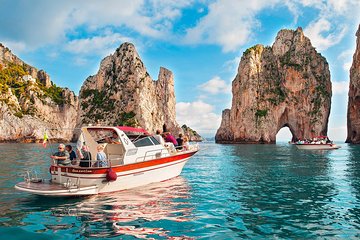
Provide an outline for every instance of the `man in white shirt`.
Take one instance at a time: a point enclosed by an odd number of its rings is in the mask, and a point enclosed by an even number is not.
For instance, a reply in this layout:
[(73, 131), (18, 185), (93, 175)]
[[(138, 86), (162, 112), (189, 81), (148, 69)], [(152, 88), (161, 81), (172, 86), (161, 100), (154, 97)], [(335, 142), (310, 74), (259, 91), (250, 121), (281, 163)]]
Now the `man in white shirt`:
[(162, 131), (158, 130), (156, 131), (156, 135), (152, 136), (161, 144), (164, 145), (165, 143), (165, 142), (162, 136), (161, 137), (161, 132)]

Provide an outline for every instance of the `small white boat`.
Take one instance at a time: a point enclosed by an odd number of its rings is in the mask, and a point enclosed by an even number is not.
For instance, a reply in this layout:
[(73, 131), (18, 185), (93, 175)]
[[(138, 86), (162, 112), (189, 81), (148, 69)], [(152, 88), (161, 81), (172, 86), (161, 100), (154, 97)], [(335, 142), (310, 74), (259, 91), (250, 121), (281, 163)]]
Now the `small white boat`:
[(308, 140), (300, 140), (294, 143), (298, 149), (313, 150), (327, 150), (338, 149), (342, 147), (338, 146), (331, 141), (330, 140), (328, 136), (318, 136)]
[(335, 144), (301, 144), (297, 143), (295, 144), (298, 149), (313, 150), (328, 150), (337, 149), (341, 148), (341, 147)]
[[(188, 159), (195, 154), (199, 149), (198, 145), (192, 145), (189, 149), (178, 151), (171, 145), (162, 146), (154, 137), (148, 134), (145, 130), (137, 128), (125, 127), (89, 126), (81, 129), (82, 131), (79, 140), (81, 144), (85, 144), (89, 149), (91, 156), (96, 156), (98, 144), (103, 144), (105, 153), (107, 157), (108, 166), (104, 167), (96, 167), (97, 159), (82, 160), (80, 164), (74, 165), (61, 166), (54, 160), (50, 167), (51, 180), (40, 179), (28, 173), (25, 178), (25, 181), (15, 185), (15, 189), (39, 195), (54, 196), (69, 196), (92, 195), (102, 193), (113, 192), (137, 187), (155, 182), (159, 182), (179, 176)], [(105, 140), (115, 133), (119, 136), (116, 144), (112, 142), (110, 143)]]

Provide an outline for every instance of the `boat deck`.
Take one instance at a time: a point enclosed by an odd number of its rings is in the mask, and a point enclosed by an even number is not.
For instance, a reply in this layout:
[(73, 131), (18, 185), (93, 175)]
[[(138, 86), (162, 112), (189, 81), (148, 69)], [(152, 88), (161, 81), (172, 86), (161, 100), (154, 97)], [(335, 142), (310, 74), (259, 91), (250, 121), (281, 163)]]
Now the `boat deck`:
[(16, 184), (15, 187), (16, 188), (23, 191), (29, 192), (40, 195), (51, 196), (60, 196), (81, 195), (90, 195), (97, 194), (97, 186), (78, 187), (74, 186), (70, 187), (70, 188), (60, 184), (55, 184), (48, 181), (44, 181), (42, 182), (21, 182)]

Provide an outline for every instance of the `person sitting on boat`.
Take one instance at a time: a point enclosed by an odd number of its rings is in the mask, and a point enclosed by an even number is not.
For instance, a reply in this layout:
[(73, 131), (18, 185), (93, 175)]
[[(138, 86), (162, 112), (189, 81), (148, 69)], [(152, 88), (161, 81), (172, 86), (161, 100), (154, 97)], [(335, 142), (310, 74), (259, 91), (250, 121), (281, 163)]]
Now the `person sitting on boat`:
[(65, 149), (65, 145), (63, 144), (59, 144), (58, 148), (58, 152), (55, 152), (51, 157), (52, 159), (57, 160), (57, 164), (59, 165), (63, 165), (65, 166), (70, 164), (71, 163), (70, 159), (70, 155), (69, 154)]
[(156, 135), (153, 136), (160, 144), (164, 145), (165, 143), (164, 139), (161, 134), (161, 132), (162, 131), (158, 130), (156, 131)]
[(91, 154), (88, 147), (89, 146), (83, 145), (80, 151), (77, 149), (78, 156), (81, 156), (79, 166), (82, 167), (90, 167), (91, 165)]
[(111, 137), (107, 137), (106, 140), (107, 143), (114, 144), (121, 144), (120, 138), (119, 137), (115, 131), (114, 132), (113, 130), (112, 135)]
[(97, 161), (94, 166), (97, 167), (106, 167), (108, 166), (107, 159), (106, 155), (103, 150), (104, 150), (104, 145), (100, 144), (97, 146), (97, 150), (98, 152), (96, 157)]
[(189, 150), (190, 148), (189, 139), (186, 135), (183, 140), (183, 149), (185, 150)]
[(183, 148), (183, 144), (184, 140), (183, 139), (183, 135), (180, 133), (178, 138), (176, 140), (178, 144), (177, 150), (182, 150)]
[(173, 135), (170, 134), (170, 132), (166, 132), (165, 135), (165, 142), (168, 142), (173, 143), (173, 144), (176, 148), (178, 145), (178, 143)]
[(77, 157), (74, 151), (73, 150), (72, 146), (71, 145), (67, 145), (66, 144), (65, 149), (69, 154), (70, 157), (69, 157), (71, 161), (71, 162), (74, 166), (76, 163)]

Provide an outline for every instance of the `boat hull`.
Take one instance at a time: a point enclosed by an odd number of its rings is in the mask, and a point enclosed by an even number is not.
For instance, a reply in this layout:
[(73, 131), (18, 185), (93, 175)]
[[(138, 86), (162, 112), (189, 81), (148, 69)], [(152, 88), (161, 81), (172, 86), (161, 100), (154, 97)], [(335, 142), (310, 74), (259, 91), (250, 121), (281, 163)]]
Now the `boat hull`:
[(68, 188), (63, 185), (59, 184), (55, 184), (50, 182), (33, 182), (29, 181), (31, 182), (21, 182), (16, 184), (15, 187), (18, 190), (44, 196), (60, 196), (58, 197), (67, 196), (81, 196), (92, 195), (97, 194), (98, 191), (97, 186), (90, 186), (77, 188), (73, 187), (74, 188)]
[(116, 173), (117, 177), (116, 181), (106, 181), (106, 175), (108, 168), (91, 168), (69, 167), (51, 166), (50, 171), (53, 179), (49, 182), (38, 183), (26, 182), (19, 183), (14, 187), (19, 190), (39, 195), (52, 196), (72, 196), (91, 195), (119, 191), (134, 188), (156, 182), (161, 182), (179, 176), (184, 166), (190, 157), (197, 152), (181, 154), (165, 158), (141, 162), (133, 164), (120, 166), (115, 166), (112, 168)]
[(311, 150), (329, 150), (338, 149), (341, 147), (334, 144), (295, 144), (298, 149)]

